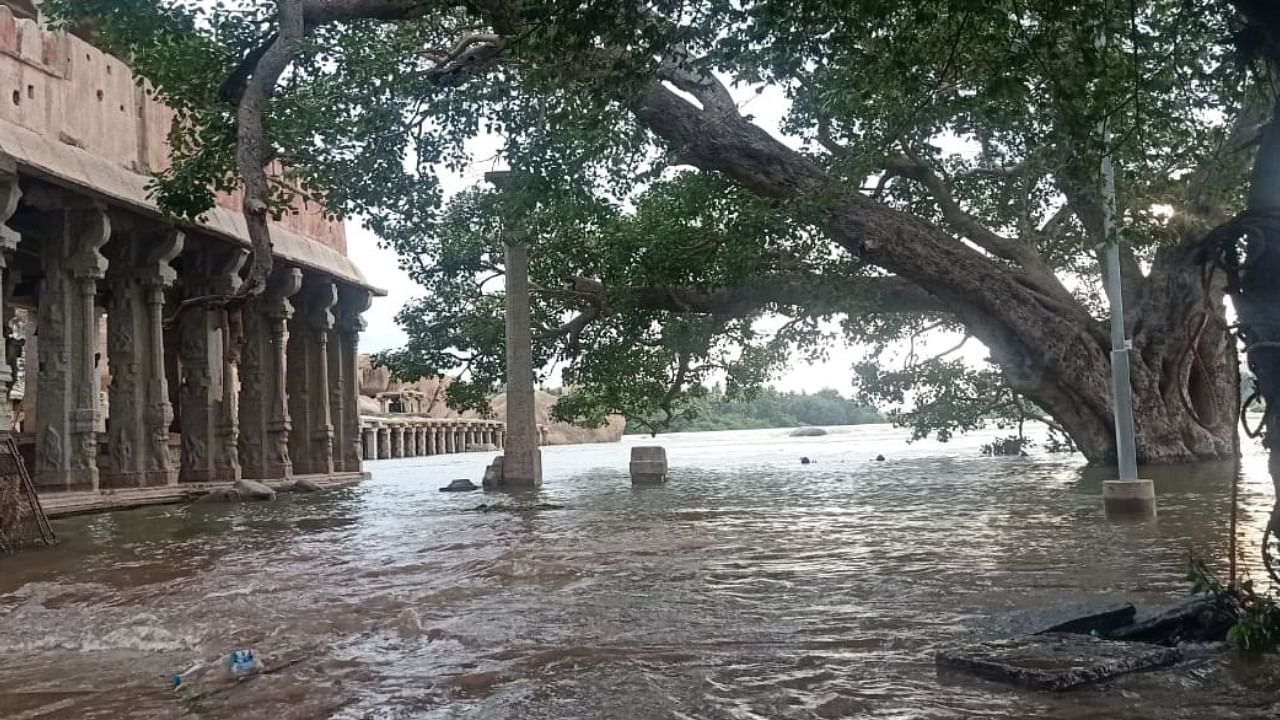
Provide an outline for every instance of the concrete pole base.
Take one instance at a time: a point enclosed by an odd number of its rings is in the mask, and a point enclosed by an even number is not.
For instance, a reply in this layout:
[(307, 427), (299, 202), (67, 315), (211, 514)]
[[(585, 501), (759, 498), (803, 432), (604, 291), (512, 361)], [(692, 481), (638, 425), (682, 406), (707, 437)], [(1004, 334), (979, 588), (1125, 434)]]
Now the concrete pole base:
[(1156, 513), (1156, 499), (1153, 481), (1140, 479), (1131, 481), (1111, 480), (1103, 482), (1103, 499), (1104, 509), (1108, 517), (1154, 517)]

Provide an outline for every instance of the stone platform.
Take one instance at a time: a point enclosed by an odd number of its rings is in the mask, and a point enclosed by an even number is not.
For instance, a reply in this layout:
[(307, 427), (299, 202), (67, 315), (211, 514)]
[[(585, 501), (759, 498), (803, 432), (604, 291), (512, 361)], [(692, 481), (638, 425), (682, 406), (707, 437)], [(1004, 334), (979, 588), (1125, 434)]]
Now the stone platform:
[[(180, 485), (146, 488), (75, 492), (44, 493), (40, 498), (43, 509), (49, 517), (61, 517), (148, 506), (188, 502), (216, 488), (228, 487), (229, 483), (185, 483)], [(327, 475), (296, 475), (287, 480), (269, 480), (260, 481), (276, 490), (286, 488), (299, 480), (307, 479), (326, 489), (351, 485), (370, 478), (368, 471)]]
[(936, 653), (936, 661), (940, 671), (956, 671), (1043, 691), (1061, 691), (1135, 672), (1157, 669), (1175, 664), (1183, 658), (1179, 649), (1140, 643), (1104, 640), (1088, 635), (1055, 633), (1012, 638), (941, 650)]

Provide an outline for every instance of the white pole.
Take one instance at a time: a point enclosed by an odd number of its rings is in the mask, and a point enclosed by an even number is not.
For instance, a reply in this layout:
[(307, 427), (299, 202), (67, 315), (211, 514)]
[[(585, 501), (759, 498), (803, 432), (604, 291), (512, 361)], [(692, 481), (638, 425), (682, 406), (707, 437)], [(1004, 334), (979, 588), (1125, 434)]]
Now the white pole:
[(1136, 447), (1130, 372), (1129, 347), (1124, 320), (1124, 305), (1120, 259), (1120, 236), (1116, 226), (1116, 203), (1115, 174), (1111, 154), (1109, 130), (1104, 119), (1102, 126), (1104, 148), (1101, 166), (1104, 200), (1103, 217), (1107, 246), (1105, 254), (1104, 280), (1109, 301), (1111, 318), (1113, 404), (1119, 477), (1121, 481), (1137, 481)]
[[(1140, 480), (1137, 473), (1136, 448), (1130, 368), (1129, 346), (1125, 326), (1123, 287), (1120, 258), (1121, 236), (1117, 226), (1116, 184), (1108, 119), (1104, 117), (1100, 123), (1102, 147), (1101, 169), (1103, 201), (1103, 227), (1106, 245), (1103, 272), (1110, 308), (1113, 411), (1118, 467), (1118, 480), (1103, 482), (1103, 506), (1109, 514), (1128, 514), (1155, 515), (1154, 484), (1149, 480)], [(1109, 15), (1108, 11), (1103, 18), (1104, 25), (1098, 36), (1098, 47), (1105, 53), (1107, 47), (1106, 20)]]

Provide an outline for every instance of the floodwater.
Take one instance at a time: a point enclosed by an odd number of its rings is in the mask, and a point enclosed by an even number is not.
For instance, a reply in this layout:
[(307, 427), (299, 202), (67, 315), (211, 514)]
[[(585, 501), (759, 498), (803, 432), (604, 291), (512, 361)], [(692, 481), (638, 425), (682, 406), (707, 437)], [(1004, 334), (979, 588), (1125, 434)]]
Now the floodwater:
[[(1280, 661), (1227, 656), (1059, 695), (1038, 694), (976, 680), (939, 678), (932, 659), (938, 645), (986, 637), (991, 614), (1099, 594), (1151, 604), (1185, 594), (1184, 559), (1190, 549), (1225, 567), (1232, 467), (1204, 467), (1157, 474), (1161, 516), (1152, 523), (1109, 523), (1100, 513), (1100, 478), (1063, 457), (982, 458), (979, 435), (948, 444), (905, 443), (900, 430), (868, 425), (817, 438), (788, 438), (782, 430), (677, 435), (662, 438), (674, 469), (667, 487), (631, 489), (626, 471), (629, 444), (545, 449), (546, 484), (536, 501), (564, 507), (522, 511), (470, 512), (479, 503), (527, 501), (437, 491), (453, 477), (479, 477), (488, 453), (372, 462), (373, 481), (358, 487), (259, 505), (161, 507), (57, 521), (59, 547), (0, 561), (0, 718), (19, 718), (362, 718), (661, 719), (918, 718), (1271, 718), (1280, 695)], [(237, 648), (257, 648), (269, 671), (241, 683), (173, 692), (171, 674)], [(1273, 495), (1261, 456), (1251, 448), (1242, 468), (1241, 557), (1258, 579), (1257, 546)]]

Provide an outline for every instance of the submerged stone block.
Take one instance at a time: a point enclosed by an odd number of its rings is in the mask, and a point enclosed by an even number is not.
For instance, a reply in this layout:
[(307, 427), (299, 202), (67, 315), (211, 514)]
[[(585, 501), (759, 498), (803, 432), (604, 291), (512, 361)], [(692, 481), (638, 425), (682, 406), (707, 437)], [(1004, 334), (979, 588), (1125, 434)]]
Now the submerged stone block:
[(1114, 639), (1173, 645), (1184, 642), (1213, 642), (1225, 640), (1228, 631), (1237, 619), (1237, 610), (1211, 597), (1195, 596), (1165, 607), (1146, 613), (1131, 624), (1114, 630), (1108, 635)]
[(640, 485), (654, 485), (666, 483), (668, 471), (668, 466), (665, 448), (658, 446), (638, 446), (631, 449), (630, 472), (633, 484)]
[(1042, 691), (1061, 691), (1135, 672), (1150, 670), (1173, 665), (1183, 658), (1179, 649), (1138, 643), (1104, 640), (1089, 635), (1054, 633), (1019, 637), (939, 650), (936, 659), (939, 670), (955, 671)]
[(1098, 633), (1104, 635), (1133, 623), (1137, 609), (1130, 603), (1103, 600), (1086, 600), (1043, 607), (1037, 607), (1012, 613), (996, 619), (995, 623), (1001, 632), (1012, 634), (1071, 633), (1084, 634)]

